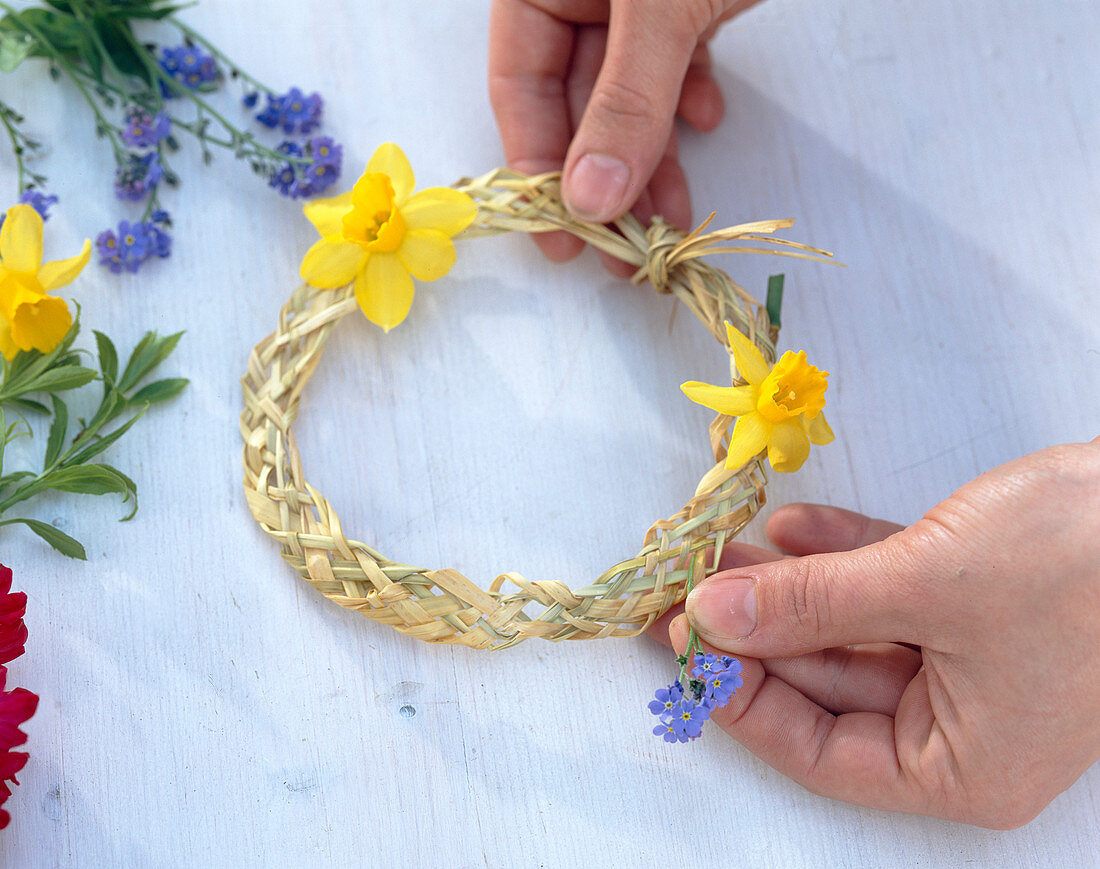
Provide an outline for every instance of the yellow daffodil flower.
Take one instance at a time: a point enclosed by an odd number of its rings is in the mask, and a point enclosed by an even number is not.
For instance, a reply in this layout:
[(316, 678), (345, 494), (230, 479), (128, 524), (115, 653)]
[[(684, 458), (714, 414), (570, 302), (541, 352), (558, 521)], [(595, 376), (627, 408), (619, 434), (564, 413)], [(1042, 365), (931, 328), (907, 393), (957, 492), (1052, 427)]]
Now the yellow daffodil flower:
[(788, 351), (770, 368), (757, 347), (742, 333), (727, 322), (726, 327), (728, 341), (737, 370), (748, 385), (725, 387), (696, 382), (683, 383), (681, 388), (690, 399), (723, 414), (737, 417), (730, 441), (726, 462), (726, 469), (739, 469), (766, 447), (771, 465), (777, 472), (793, 472), (800, 468), (808, 456), (811, 444), (822, 445), (831, 442), (834, 436), (821, 411), (824, 407), (828, 373), (808, 364), (804, 351), (795, 352)]
[(317, 288), (335, 288), (354, 282), (355, 296), (367, 318), (387, 331), (405, 319), (415, 294), (412, 278), (431, 282), (447, 273), (456, 259), (452, 237), (469, 225), (476, 216), (476, 206), (469, 196), (452, 188), (432, 187), (413, 194), (415, 176), (405, 155), (398, 146), (387, 142), (375, 151), (362, 175), (349, 193), (305, 204), (304, 212), (322, 236), (307, 252), (301, 264), (301, 278)]
[(72, 319), (66, 300), (47, 294), (51, 290), (70, 284), (88, 262), (91, 254), (90, 240), (85, 240), (81, 253), (68, 259), (42, 263), (43, 218), (29, 204), (18, 204), (8, 209), (0, 233), (0, 351), (9, 361), (21, 350), (37, 349), (45, 354), (55, 348), (71, 327)]

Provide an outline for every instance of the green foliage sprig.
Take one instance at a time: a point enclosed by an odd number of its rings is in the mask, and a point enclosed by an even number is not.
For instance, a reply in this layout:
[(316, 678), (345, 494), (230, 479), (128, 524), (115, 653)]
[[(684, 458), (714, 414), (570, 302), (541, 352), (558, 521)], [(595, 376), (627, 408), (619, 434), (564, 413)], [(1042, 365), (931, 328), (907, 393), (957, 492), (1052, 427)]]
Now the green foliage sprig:
[[(95, 330), (98, 370), (82, 365), (80, 352), (71, 348), (79, 330), (79, 316), (61, 343), (49, 353), (21, 351), (10, 363), (4, 360), (0, 385), (0, 527), (21, 523), (66, 556), (85, 560), (87, 554), (80, 542), (49, 523), (27, 517), (3, 517), (7, 510), (48, 490), (93, 495), (117, 494), (134, 505), (123, 521), (132, 518), (138, 508), (135, 482), (118, 468), (95, 460), (136, 424), (147, 408), (177, 396), (189, 382), (177, 376), (144, 382), (175, 348), (182, 333), (160, 337), (154, 332), (145, 333), (122, 366), (116, 348), (108, 336)], [(27, 469), (5, 470), (4, 459), (7, 445), (18, 437), (30, 435), (31, 429), (24, 416), (8, 425), (4, 407), (28, 414), (50, 417), (41, 470), (37, 472)], [(96, 379), (102, 383), (102, 393), (98, 407), (88, 420), (79, 419), (71, 426), (68, 406), (59, 394), (88, 385)]]

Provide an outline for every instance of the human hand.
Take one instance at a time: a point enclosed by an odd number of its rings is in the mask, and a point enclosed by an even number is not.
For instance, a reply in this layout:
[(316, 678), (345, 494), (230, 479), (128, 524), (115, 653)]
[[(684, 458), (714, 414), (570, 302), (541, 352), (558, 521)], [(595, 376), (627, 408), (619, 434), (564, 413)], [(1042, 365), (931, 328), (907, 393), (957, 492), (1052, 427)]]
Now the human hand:
[[(491, 15), (489, 58), (490, 96), (509, 166), (531, 175), (563, 168), (562, 193), (567, 207), (578, 217), (599, 223), (610, 222), (633, 207), (644, 222), (656, 213), (684, 230), (692, 220), (687, 182), (678, 160), (675, 115), (702, 132), (716, 128), (724, 113), (723, 99), (711, 72), (707, 43), (720, 24), (759, 0), (684, 0), (672, 4), (661, 0), (494, 0)], [(569, 260), (581, 252), (584, 242), (563, 232), (536, 235), (535, 239), (546, 256), (556, 261)], [(624, 274), (623, 263), (611, 270)]]
[[(964, 486), (907, 529), (829, 506), (793, 505), (777, 510), (766, 527), (772, 540), (795, 559), (738, 544), (726, 550), (721, 567), (736, 566), (706, 579), (687, 599), (687, 616), (706, 645), (742, 659), (744, 685), (726, 707), (713, 710), (711, 719), (768, 763), (815, 793), (875, 808), (925, 814), (1004, 830), (1026, 824), (1100, 756), (1100, 437), (1090, 443), (1053, 447), (998, 467)], [(681, 615), (668, 631), (679, 652), (686, 648), (688, 625)]]

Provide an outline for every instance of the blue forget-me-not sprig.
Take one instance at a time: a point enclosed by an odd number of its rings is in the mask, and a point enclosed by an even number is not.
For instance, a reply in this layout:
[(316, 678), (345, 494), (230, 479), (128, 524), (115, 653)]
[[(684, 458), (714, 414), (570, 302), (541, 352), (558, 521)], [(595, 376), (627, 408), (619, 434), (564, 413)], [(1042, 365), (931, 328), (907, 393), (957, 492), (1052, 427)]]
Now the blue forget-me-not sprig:
[(655, 699), (649, 702), (649, 711), (658, 717), (660, 723), (653, 728), (654, 735), (662, 736), (666, 742), (687, 742), (700, 736), (704, 724), (714, 709), (725, 706), (743, 683), (741, 662), (734, 658), (708, 653), (704, 655), (696, 655), (686, 689), (684, 684), (689, 658), (684, 654), (677, 659), (681, 664), (681, 677), (670, 685), (655, 692)]

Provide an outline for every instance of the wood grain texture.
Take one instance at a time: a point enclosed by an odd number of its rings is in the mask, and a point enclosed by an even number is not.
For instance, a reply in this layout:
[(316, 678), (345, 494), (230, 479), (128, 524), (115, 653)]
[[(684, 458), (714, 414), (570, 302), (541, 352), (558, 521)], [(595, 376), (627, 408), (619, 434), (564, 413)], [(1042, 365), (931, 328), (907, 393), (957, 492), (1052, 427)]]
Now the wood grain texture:
[[(42, 695), (0, 856), (3, 866), (669, 866), (796, 866), (1091, 865), (1099, 846), (1100, 774), (1095, 767), (1024, 830), (996, 833), (836, 804), (804, 792), (719, 735), (672, 748), (650, 736), (645, 701), (673, 672), (669, 655), (646, 641), (524, 645), (497, 655), (419, 644), (337, 608), (303, 586), (252, 521), (240, 490), (239, 382), (250, 348), (272, 329), (313, 231), (296, 209), (224, 157), (206, 171), (193, 147), (176, 159), (185, 185), (168, 199), (177, 219), (175, 254), (135, 279), (90, 269), (73, 288), (86, 323), (131, 346), (145, 328), (188, 331), (169, 367), (193, 381), (181, 400), (152, 412), (112, 454), (140, 486), (141, 511), (125, 525), (117, 502), (71, 498), (42, 502), (34, 513), (90, 543), (88, 563), (66, 561), (26, 534), (4, 531), (0, 553), (29, 597), (27, 654), (12, 665), (9, 682)], [(836, 251), (849, 268), (789, 265), (782, 340), (830, 370), (835, 445), (815, 451), (800, 474), (772, 481), (770, 501), (820, 500), (907, 522), (981, 470), (1052, 443), (1089, 439), (1100, 431), (1100, 211), (1099, 7), (1087, 1), (1013, 3), (1011, 13), (957, 0), (904, 2), (771, 0), (725, 28), (713, 48), (730, 115), (713, 135), (684, 134), (682, 149), (699, 213), (715, 209), (722, 225), (766, 217), (797, 217), (792, 237)], [(726, 361), (685, 311), (671, 321), (668, 301), (607, 277), (593, 257), (550, 269), (525, 238), (472, 241), (447, 280), (422, 288), (409, 321), (387, 337), (363, 321), (341, 324), (311, 385), (297, 434), (312, 478), (351, 530), (415, 564), (453, 567), (486, 583), (502, 569), (579, 584), (636, 549), (649, 522), (678, 508), (707, 465), (706, 411), (682, 400), (679, 382), (721, 378)], [(502, 160), (485, 88), (487, 3), (277, 2), (207, 0), (181, 14), (267, 81), (319, 90), (327, 97), (327, 130), (344, 142), (349, 178), (382, 140), (401, 142), (425, 185), (487, 170)], [(61, 200), (47, 241), (63, 251), (127, 213), (112, 200), (109, 149), (88, 146), (92, 121), (76, 97), (28, 63), (0, 86), (54, 148), (44, 165)], [(744, 285), (760, 288), (776, 263), (743, 257), (724, 264)], [(15, 192), (14, 167), (4, 158), (0, 191)], [(744, 538), (763, 543), (758, 521)]]

